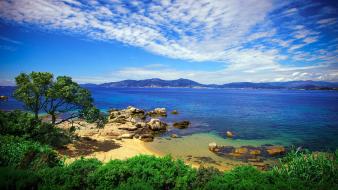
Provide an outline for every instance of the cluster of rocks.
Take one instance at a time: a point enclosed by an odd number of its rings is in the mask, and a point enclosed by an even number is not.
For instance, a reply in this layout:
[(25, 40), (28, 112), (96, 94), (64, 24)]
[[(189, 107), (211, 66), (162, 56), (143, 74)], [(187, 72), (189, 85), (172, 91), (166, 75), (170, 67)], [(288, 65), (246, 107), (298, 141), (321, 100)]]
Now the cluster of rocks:
[[(153, 141), (155, 134), (167, 131), (169, 126), (166, 122), (162, 121), (159, 117), (163, 117), (167, 116), (167, 110), (164, 108), (157, 108), (148, 112), (143, 110), (130, 106), (125, 109), (120, 110), (114, 109), (109, 110), (109, 117), (108, 122), (104, 128), (109, 128), (116, 132), (122, 134), (118, 136), (117, 135), (116, 139), (130, 138), (137, 138), (143, 141), (148, 142)], [(190, 123), (189, 121), (178, 122), (174, 123), (174, 127), (181, 128), (179, 129), (187, 128)]]
[(214, 142), (209, 144), (209, 150), (222, 157), (233, 158), (249, 162), (261, 162), (267, 159), (268, 158), (277, 157), (285, 154), (286, 152), (286, 148), (282, 146), (267, 145), (263, 145), (258, 147), (250, 146), (242, 146), (237, 148), (232, 146), (219, 146)]

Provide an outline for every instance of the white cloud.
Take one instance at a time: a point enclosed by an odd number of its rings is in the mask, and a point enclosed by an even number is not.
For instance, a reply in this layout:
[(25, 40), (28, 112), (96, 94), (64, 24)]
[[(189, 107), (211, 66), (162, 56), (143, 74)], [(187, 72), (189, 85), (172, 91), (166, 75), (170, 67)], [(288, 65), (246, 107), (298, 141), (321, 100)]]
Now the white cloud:
[[(146, 77), (168, 77), (189, 76), (198, 79), (200, 75), (207, 77), (215, 76), (218, 82), (225, 81), (241, 80), (250, 73), (250, 80), (277, 80), (287, 79), (291, 74), (284, 75), (280, 73), (286, 70), (294, 70), (298, 68), (283, 67), (281, 63), (286, 60), (314, 62), (320, 60), (331, 64), (336, 62), (337, 55), (307, 56), (302, 56), (298, 54), (304, 54), (303, 47), (318, 41), (321, 33), (297, 20), (301, 15), (301, 11), (306, 8), (292, 8), (278, 13), (274, 12), (285, 5), (286, 3), (267, 0), (199, 0), (171, 1), (167, 0), (155, 1), (146, 4), (142, 1), (132, 1), (112, 0), (108, 3), (94, 0), (89, 1), (67, 0), (60, 1), (50, 0), (38, 0), (30, 1), (16, 0), (12, 1), (4, 0), (0, 2), (0, 18), (22, 24), (29, 23), (50, 30), (64, 31), (72, 33), (80, 33), (97, 40), (110, 41), (117, 41), (144, 49), (157, 54), (173, 58), (199, 62), (208, 61), (224, 62), (228, 69), (216, 72), (179, 71), (157, 65), (140, 68), (126, 68), (119, 71), (119, 76)], [(292, 23), (274, 23), (269, 16), (272, 11), (276, 18), (283, 18), (289, 20), (293, 16)], [(336, 19), (330, 18), (314, 21), (316, 24), (323, 25), (335, 24)], [(287, 52), (281, 51), (281, 47), (287, 49)], [(274, 78), (270, 72), (275, 72)], [(280, 32), (287, 28), (287, 32)], [(89, 80), (102, 80), (94, 78)], [(163, 72), (168, 74), (163, 76)]]

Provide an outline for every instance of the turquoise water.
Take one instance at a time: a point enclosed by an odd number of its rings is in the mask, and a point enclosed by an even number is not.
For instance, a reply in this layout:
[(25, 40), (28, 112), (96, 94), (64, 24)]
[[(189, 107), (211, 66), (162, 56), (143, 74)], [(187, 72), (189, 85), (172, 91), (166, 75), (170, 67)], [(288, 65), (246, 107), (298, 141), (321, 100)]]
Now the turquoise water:
[[(157, 107), (165, 107), (169, 111), (178, 109), (179, 115), (173, 115), (169, 114), (165, 120), (171, 122), (186, 119), (192, 121), (192, 126), (186, 130), (171, 129), (165, 136), (175, 133), (182, 136), (200, 133), (210, 133), (224, 139), (226, 131), (232, 131), (235, 135), (234, 139), (243, 144), (255, 142), (274, 142), (287, 145), (301, 146), (315, 150), (337, 149), (338, 145), (338, 91), (312, 91), (290, 90), (218, 89), (185, 89), (165, 88), (161, 89), (133, 88), (90, 88), (96, 104), (100, 109), (105, 110), (112, 108), (124, 108), (131, 105), (147, 110), (150, 110)], [(11, 109), (22, 108), (21, 104), (10, 98), (9, 102), (0, 102), (0, 109)], [(12, 90), (5, 88), (0, 88), (1, 94), (9, 95)]]

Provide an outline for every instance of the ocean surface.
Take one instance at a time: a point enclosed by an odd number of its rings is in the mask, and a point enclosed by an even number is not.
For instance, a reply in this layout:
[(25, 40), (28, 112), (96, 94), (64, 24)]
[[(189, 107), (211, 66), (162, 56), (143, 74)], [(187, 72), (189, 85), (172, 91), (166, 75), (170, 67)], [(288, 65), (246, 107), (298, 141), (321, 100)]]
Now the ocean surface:
[[(165, 153), (174, 153), (178, 146), (183, 151), (189, 152), (189, 144), (184, 146), (181, 138), (171, 140), (172, 147), (168, 147), (164, 142), (170, 134), (174, 133), (185, 137), (191, 146), (197, 146), (207, 150), (208, 142), (212, 141), (233, 146), (248, 145), (277, 144), (288, 146), (300, 146), (314, 150), (335, 150), (338, 146), (338, 91), (332, 91), (275, 90), (255, 89), (198, 89), (176, 88), (89, 88), (94, 98), (96, 106), (104, 111), (114, 108), (124, 108), (130, 105), (147, 110), (163, 107), (169, 111), (168, 117), (163, 119), (170, 123), (182, 120), (188, 120), (192, 123), (191, 127), (183, 130), (172, 128), (160, 138), (160, 142), (149, 145), (156, 150)], [(22, 104), (11, 97), (8, 102), (0, 102), (0, 110), (23, 109)], [(11, 95), (14, 88), (0, 87), (0, 95)], [(225, 131), (232, 131), (236, 136), (232, 139), (226, 139)], [(176, 116), (169, 113), (174, 109), (180, 113)], [(161, 147), (161, 143), (166, 145), (165, 150)], [(188, 141), (194, 138), (198, 140)]]

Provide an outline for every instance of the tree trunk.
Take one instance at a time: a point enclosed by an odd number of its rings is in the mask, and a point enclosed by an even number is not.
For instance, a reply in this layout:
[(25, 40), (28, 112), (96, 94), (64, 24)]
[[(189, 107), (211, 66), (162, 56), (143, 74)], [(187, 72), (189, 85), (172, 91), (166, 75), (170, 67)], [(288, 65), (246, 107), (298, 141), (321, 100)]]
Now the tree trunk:
[(40, 119), (38, 117), (39, 111), (37, 110), (35, 110), (34, 113), (35, 120), (36, 120)]
[(56, 117), (55, 112), (53, 112), (51, 113), (52, 119), (52, 124), (55, 125), (56, 121)]

